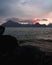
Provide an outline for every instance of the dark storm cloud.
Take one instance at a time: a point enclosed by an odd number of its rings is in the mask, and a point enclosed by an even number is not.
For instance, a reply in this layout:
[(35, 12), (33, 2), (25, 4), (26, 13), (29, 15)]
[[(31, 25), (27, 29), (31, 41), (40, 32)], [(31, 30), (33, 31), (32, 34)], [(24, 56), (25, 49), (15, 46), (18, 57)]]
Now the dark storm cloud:
[(4, 0), (0, 0), (0, 16), (4, 16), (5, 17), (9, 16), (13, 16), (14, 12), (15, 13), (14, 9), (16, 8), (13, 9), (13, 5), (15, 8), (14, 4), (15, 6), (16, 2), (17, 1), (18, 4), (19, 0)]
[(33, 16), (34, 18), (34, 16), (37, 17), (41, 17), (46, 14), (52, 12), (52, 0), (0, 0), (0, 17), (10, 17), (14, 16), (19, 17), (28, 17), (26, 18), (30, 17), (29, 18)]

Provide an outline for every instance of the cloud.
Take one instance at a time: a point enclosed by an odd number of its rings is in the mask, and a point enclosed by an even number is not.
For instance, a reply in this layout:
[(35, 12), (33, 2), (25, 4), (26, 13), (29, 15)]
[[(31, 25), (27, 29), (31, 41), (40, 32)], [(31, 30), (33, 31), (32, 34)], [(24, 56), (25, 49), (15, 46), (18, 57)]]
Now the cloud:
[[(45, 17), (45, 15), (47, 15), (49, 13), (52, 12), (52, 0), (0, 0), (0, 17), (13, 17), (14, 16), (14, 17), (24, 17), (24, 18), (38, 17), (39, 18), (40, 17), (41, 18), (41, 17)], [(50, 16), (51, 18), (52, 16)], [(51, 15), (51, 14), (50, 14)]]
[(52, 12), (49, 12), (44, 16), (48, 18), (52, 18)]

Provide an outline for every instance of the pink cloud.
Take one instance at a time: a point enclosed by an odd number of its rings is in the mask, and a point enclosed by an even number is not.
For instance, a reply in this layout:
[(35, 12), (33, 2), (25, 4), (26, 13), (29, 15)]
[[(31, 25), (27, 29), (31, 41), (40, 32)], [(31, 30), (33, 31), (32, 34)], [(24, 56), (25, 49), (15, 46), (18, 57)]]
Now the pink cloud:
[(52, 12), (50, 12), (46, 14), (45, 17), (50, 18), (52, 18)]

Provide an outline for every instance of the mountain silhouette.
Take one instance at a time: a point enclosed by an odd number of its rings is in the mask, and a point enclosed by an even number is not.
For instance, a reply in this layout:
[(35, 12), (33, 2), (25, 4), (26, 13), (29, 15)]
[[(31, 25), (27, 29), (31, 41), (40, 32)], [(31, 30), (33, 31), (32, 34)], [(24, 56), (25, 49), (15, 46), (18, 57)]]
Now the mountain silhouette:
[(2, 26), (7, 27), (52, 27), (52, 24), (50, 24), (47, 26), (44, 24), (42, 24), (42, 25), (38, 23), (34, 24), (20, 24), (19, 22), (15, 22), (11, 20), (8, 20), (6, 23), (2, 24)]
[(51, 22), (48, 26), (48, 27), (52, 27), (52, 26)]
[(21, 24), (18, 24), (18, 23), (11, 20), (8, 20), (6, 23), (2, 24), (2, 26), (7, 27), (17, 27)]
[(36, 27), (46, 27), (46, 25), (44, 24), (40, 25), (42, 24), (37, 23), (33, 26)]

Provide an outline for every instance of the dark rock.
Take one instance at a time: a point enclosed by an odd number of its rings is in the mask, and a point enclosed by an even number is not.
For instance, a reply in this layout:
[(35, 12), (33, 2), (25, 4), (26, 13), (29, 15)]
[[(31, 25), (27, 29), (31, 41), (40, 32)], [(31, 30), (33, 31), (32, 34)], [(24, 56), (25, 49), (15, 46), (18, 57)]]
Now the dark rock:
[(5, 51), (9, 51), (9, 52), (14, 50), (16, 48), (16, 44), (18, 47), (17, 40), (15, 37), (8, 35), (3, 35), (1, 36), (0, 37), (0, 50), (4, 52)]
[(0, 65), (11, 65), (9, 64), (14, 65), (18, 64), (17, 63), (16, 56), (17, 58), (16, 53), (16, 47), (18, 47), (17, 41), (18, 42), (15, 37), (8, 35), (1, 35), (0, 38)]
[[(17, 52), (18, 59), (18, 63), (20, 61), (19, 65), (23, 64), (21, 65), (38, 65), (40, 62), (40, 65), (44, 64), (41, 62), (43, 60), (45, 53), (41, 51), (38, 47), (30, 46), (32, 45), (26, 45), (28, 46), (24, 46), (18, 47), (18, 54)], [(42, 58), (42, 56), (43, 56), (43, 57)], [(20, 63), (21, 63), (21, 64), (20, 64)]]
[(4, 32), (5, 30), (5, 27), (1, 26), (0, 27), (0, 34), (1, 36)]

